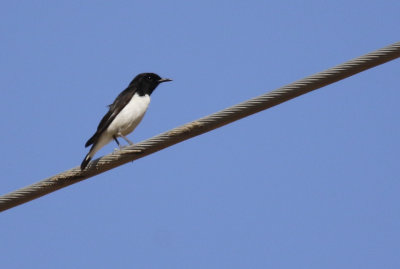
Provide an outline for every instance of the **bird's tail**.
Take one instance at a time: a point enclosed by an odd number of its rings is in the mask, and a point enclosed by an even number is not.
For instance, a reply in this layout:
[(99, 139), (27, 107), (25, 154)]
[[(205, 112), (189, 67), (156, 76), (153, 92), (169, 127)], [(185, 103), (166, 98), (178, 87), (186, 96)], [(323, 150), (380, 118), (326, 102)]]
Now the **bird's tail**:
[(84, 170), (87, 166), (95, 154), (105, 145), (111, 141), (112, 137), (107, 135), (103, 135), (99, 137), (96, 137), (95, 142), (94, 140), (92, 146), (89, 151), (89, 152), (85, 157), (81, 164), (81, 170)]
[(88, 164), (91, 160), (92, 159), (91, 152), (89, 152), (85, 157), (81, 164), (81, 170), (84, 170)]

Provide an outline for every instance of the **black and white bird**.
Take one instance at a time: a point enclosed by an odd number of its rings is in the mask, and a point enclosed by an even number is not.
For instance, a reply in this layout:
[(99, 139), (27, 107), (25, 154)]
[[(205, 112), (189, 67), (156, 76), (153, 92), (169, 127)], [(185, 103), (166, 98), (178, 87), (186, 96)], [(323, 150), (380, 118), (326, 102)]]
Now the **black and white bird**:
[(130, 144), (133, 144), (126, 136), (134, 130), (141, 121), (148, 108), (150, 101), (150, 96), (157, 86), (161, 83), (171, 81), (171, 79), (166, 78), (162, 78), (158, 75), (153, 73), (141, 73), (135, 77), (126, 89), (120, 93), (113, 103), (109, 106), (109, 110), (100, 122), (94, 135), (86, 142), (85, 147), (92, 145), (89, 152), (86, 156), (81, 164), (82, 171), (86, 167), (97, 151), (114, 139), (118, 146), (121, 147), (117, 138), (121, 137)]

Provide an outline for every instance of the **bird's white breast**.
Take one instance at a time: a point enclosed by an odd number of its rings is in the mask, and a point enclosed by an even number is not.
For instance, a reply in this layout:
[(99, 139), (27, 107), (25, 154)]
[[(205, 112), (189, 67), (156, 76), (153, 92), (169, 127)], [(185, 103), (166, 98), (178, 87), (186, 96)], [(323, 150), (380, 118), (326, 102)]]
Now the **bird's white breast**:
[(142, 119), (144, 115), (147, 110), (150, 103), (150, 95), (139, 96), (136, 92), (130, 101), (120, 112), (112, 122), (107, 129), (107, 132), (112, 135), (118, 134), (120, 131), (124, 136), (130, 133), (135, 129)]

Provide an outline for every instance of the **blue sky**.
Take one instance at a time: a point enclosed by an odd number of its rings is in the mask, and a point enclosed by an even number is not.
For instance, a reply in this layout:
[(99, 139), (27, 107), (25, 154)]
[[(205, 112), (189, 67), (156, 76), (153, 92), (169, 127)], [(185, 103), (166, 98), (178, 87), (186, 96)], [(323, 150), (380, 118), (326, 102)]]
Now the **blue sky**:
[[(0, 268), (400, 268), (400, 214), (399, 149), (399, 79), (400, 61), (396, 60), (260, 113), (2, 213), (0, 217), (1, 240), (0, 245)], [(340, 1), (8, 1), (2, 3), (0, 11), (0, 63), (2, 147), (0, 193), (6, 193), (79, 165), (87, 151), (83, 145), (94, 131), (106, 108), (137, 73), (150, 71), (175, 80), (159, 87), (153, 95), (150, 107), (142, 123), (129, 138), (137, 142), (180, 125), (395, 42), (399, 39), (396, 29), (400, 23), (400, 1)], [(112, 152), (116, 144), (108, 144), (96, 157)]]

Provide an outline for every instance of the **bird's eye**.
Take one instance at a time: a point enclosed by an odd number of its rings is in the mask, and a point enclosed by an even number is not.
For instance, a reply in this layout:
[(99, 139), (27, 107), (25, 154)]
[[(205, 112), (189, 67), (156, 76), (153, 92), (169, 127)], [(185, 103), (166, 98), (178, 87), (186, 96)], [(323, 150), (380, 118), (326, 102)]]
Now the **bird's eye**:
[(147, 77), (148, 80), (152, 80), (152, 77), (150, 76)]

